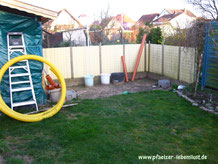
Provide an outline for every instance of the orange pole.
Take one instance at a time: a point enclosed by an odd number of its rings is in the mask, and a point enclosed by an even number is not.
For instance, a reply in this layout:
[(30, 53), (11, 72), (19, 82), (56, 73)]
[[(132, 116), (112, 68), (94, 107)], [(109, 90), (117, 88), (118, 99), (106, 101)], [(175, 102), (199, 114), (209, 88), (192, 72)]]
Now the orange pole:
[(142, 42), (140, 48), (137, 60), (134, 71), (132, 78), (132, 81), (136, 80), (135, 79), (136, 74), (140, 60), (141, 56), (144, 46), (146, 38), (146, 34), (144, 34)]
[(123, 56), (121, 56), (122, 62), (123, 63), (123, 67), (125, 75), (126, 82), (130, 81), (128, 79), (128, 78), (126, 65), (125, 61), (125, 57)]

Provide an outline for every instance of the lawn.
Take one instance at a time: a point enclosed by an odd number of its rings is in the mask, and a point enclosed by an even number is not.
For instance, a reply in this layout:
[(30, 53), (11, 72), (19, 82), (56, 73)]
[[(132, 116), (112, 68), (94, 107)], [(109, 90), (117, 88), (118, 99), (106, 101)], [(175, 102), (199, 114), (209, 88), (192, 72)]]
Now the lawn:
[(5, 116), (0, 117), (0, 156), (6, 160), (6, 163), (16, 164), (25, 163), (43, 164), (66, 163), (87, 164), (91, 163), (96, 164), (149, 163), (153, 163), (152, 160), (139, 160), (137, 156), (144, 155), (207, 155), (207, 160), (196, 161), (190, 160), (156, 160), (155, 163), (206, 163), (210, 164), (217, 163), (218, 159), (218, 116), (200, 110), (184, 100), (171, 91), (151, 91), (132, 94), (120, 95), (107, 98), (88, 100), (83, 100), (76, 106), (63, 109), (57, 114), (51, 118), (35, 123), (26, 123), (17, 121)]

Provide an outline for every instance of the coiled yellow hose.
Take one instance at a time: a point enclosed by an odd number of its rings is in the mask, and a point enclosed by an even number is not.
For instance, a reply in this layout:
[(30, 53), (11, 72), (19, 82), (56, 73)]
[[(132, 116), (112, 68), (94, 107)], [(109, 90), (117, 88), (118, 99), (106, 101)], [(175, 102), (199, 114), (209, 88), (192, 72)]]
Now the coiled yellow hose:
[(50, 66), (51, 71), (56, 75), (60, 82), (62, 90), (61, 91), (61, 97), (58, 103), (53, 107), (41, 113), (28, 115), (19, 113), (13, 110), (5, 104), (5, 103), (2, 98), (1, 93), (0, 94), (0, 110), (7, 115), (11, 117), (20, 121), (29, 122), (35, 122), (40, 121), (43, 119), (51, 117), (57, 113), (61, 108), (63, 105), (65, 101), (66, 95), (66, 86), (65, 81), (62, 75), (58, 69), (50, 62), (44, 58), (39, 56), (33, 55), (24, 55), (14, 58), (6, 63), (0, 70), (0, 83), (3, 76), (7, 69), (12, 65), (22, 60), (37, 60), (42, 62)]

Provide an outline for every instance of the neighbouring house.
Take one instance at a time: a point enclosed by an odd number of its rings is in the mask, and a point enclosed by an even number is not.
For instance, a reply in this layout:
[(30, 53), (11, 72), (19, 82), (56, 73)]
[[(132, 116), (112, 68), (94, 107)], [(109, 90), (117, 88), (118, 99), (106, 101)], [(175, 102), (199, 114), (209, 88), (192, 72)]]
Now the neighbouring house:
[[(1, 46), (0, 55), (0, 69), (8, 60), (8, 45), (13, 46), (23, 46), (23, 42), (24, 40), (26, 53), (41, 56), (43, 56), (42, 51), (42, 23), (44, 23), (51, 19), (55, 19), (58, 13), (56, 12), (36, 6), (15, 0), (0, 0), (0, 48)], [(38, 105), (44, 102), (46, 98), (42, 85), (42, 77), (43, 63), (36, 61), (31, 61), (29, 62), (35, 94)], [(11, 103), (10, 98), (9, 75), (7, 71), (3, 77), (0, 87), (0, 90), (4, 101), (10, 106)], [(31, 100), (32, 97), (30, 93), (15, 92), (13, 95), (13, 102), (27, 101)], [(18, 56), (23, 55), (23, 54), (16, 51), (12, 51), (11, 55), (10, 53), (11, 58)], [(21, 72), (23, 70), (16, 70), (17, 72)], [(8, 44), (8, 39), (10, 39)]]
[(135, 23), (135, 21), (134, 21), (130, 18), (124, 14), (119, 14), (113, 18), (108, 24), (105, 28), (105, 31), (108, 31), (108, 38), (111, 40), (117, 40), (121, 42), (121, 43), (128, 42), (133, 42), (133, 38), (132, 36), (133, 32), (132, 27)]
[(176, 28), (184, 29), (190, 27), (192, 22), (198, 18), (190, 11), (186, 9), (164, 9), (160, 14), (154, 21), (153, 19), (153, 25), (161, 28), (165, 36), (170, 35), (174, 33)]
[(91, 39), (91, 40), (95, 40), (97, 38), (100, 42), (115, 43), (132, 42), (132, 34), (133, 32), (131, 28), (135, 23), (133, 20), (124, 14), (118, 14), (117, 16), (108, 18), (101, 21), (94, 21), (90, 29)]
[(151, 24), (152, 24), (155, 19), (158, 18), (159, 14), (160, 13), (152, 13), (154, 14), (149, 14), (141, 16), (140, 18), (135, 24), (136, 27), (140, 27), (144, 28), (146, 23)]
[(58, 14), (56, 18), (50, 21), (43, 25), (46, 30), (50, 32), (50, 31), (54, 32), (67, 31), (65, 30), (75, 29), (83, 27), (83, 25), (73, 16), (65, 9), (62, 9), (62, 10), (58, 12)]
[[(88, 40), (87, 29), (87, 25), (85, 21), (86, 21), (85, 14), (79, 15), (81, 16), (77, 19), (70, 14), (66, 9), (64, 9), (60, 11), (59, 10), (57, 18), (46, 23), (43, 27), (49, 33), (45, 33), (44, 47), (49, 47), (64, 46), (64, 42), (68, 42), (70, 46), (83, 46), (87, 45)], [(80, 21), (78, 20), (82, 20), (85, 25), (82, 25)]]
[(90, 45), (90, 41), (88, 45), (88, 41), (87, 30), (84, 26), (84, 28), (80, 28), (69, 30), (54, 33), (44, 32), (44, 34), (43, 47), (45, 48), (58, 47), (75, 46), (86, 46)]
[(149, 26), (153, 24), (153, 22), (159, 15), (159, 13), (154, 13), (152, 14), (142, 15), (138, 21), (136, 22), (134, 26), (132, 26), (133, 34), (132, 34), (134, 42), (135, 41), (136, 41), (138, 33), (139, 33), (139, 28), (141, 28), (145, 29), (145, 28), (149, 30), (150, 28)]

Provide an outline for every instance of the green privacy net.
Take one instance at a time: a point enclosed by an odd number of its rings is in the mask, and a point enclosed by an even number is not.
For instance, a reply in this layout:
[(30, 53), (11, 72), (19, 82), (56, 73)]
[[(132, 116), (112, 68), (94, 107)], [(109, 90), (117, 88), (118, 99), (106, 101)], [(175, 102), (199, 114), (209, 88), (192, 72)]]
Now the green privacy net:
[[(42, 30), (41, 23), (36, 19), (35, 18), (18, 15), (13, 14), (2, 11), (0, 11), (0, 69), (8, 60), (7, 37), (7, 33), (10, 32), (21, 32), (23, 33), (26, 50), (27, 54), (31, 54), (35, 55), (42, 56)], [(33, 60), (29, 61), (30, 69), (32, 77), (33, 84), (38, 105), (42, 104), (46, 101), (46, 96), (42, 87), (42, 77), (43, 63)], [(3, 99), (8, 106), (10, 106), (10, 96), (9, 77), (8, 72), (7, 70), (3, 77), (1, 83), (0, 88)], [(27, 101), (33, 98), (31, 92), (21, 91), (22, 92), (17, 92), (13, 93), (13, 98), (14, 102), (18, 102)], [(17, 52), (14, 52), (13, 57), (17, 56), (22, 55)]]

